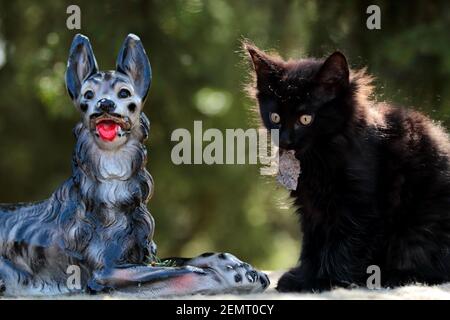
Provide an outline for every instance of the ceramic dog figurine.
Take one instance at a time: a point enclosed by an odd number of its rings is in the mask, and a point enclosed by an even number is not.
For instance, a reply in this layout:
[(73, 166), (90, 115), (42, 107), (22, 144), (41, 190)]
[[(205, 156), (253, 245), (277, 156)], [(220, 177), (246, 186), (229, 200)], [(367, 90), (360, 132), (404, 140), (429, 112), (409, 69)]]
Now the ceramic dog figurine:
[(176, 267), (150, 265), (148, 258), (155, 255), (156, 247), (153, 242), (154, 222), (146, 206), (153, 189), (153, 181), (146, 169), (146, 150), (144, 142), (149, 132), (149, 120), (141, 111), (151, 83), (151, 67), (141, 41), (137, 36), (130, 34), (125, 40), (118, 57), (115, 71), (100, 72), (89, 41), (85, 36), (76, 35), (71, 46), (66, 75), (67, 90), (76, 107), (81, 112), (81, 120), (74, 129), (76, 144), (72, 161), (72, 176), (61, 185), (48, 199), (41, 202), (0, 206), (0, 286), (5, 294), (53, 294), (71, 292), (67, 284), (69, 266), (78, 266), (80, 273), (81, 292), (96, 292), (113, 289), (141, 287), (156, 296), (202, 293), (209, 294), (234, 292), (246, 293), (263, 291), (269, 284), (267, 276), (229, 254), (205, 254), (193, 259), (175, 259), (178, 263)]

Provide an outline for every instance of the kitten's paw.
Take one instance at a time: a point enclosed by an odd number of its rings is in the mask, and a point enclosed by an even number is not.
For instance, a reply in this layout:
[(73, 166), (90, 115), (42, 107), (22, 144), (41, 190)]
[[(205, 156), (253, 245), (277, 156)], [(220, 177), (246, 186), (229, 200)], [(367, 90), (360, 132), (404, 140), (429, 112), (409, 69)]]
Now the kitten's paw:
[(304, 282), (300, 280), (298, 276), (297, 276), (291, 272), (286, 272), (278, 281), (277, 285), (276, 290), (280, 292), (297, 292), (308, 291), (305, 288)]
[(309, 279), (309, 281), (306, 281), (304, 276), (299, 274), (294, 271), (289, 271), (284, 274), (279, 280), (277, 284), (276, 290), (280, 292), (302, 292), (317, 293), (331, 289), (330, 283), (324, 280), (322, 281), (315, 279)]
[(247, 263), (243, 262), (234, 256), (228, 253), (206, 253), (195, 258), (188, 260), (185, 264), (203, 269), (210, 276), (214, 277), (216, 280), (216, 285), (207, 292), (211, 294), (218, 293), (256, 293), (264, 291), (269, 286), (270, 282), (267, 275), (254, 269), (252, 266)]

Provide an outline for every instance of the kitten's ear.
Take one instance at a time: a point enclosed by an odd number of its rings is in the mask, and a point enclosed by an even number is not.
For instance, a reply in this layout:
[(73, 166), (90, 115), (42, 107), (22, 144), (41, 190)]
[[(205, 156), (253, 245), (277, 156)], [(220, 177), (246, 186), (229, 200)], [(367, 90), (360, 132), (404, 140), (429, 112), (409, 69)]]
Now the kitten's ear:
[(281, 70), (279, 63), (272, 58), (256, 47), (250, 44), (244, 43), (244, 48), (249, 54), (252, 61), (253, 67), (259, 79), (266, 78), (267, 76), (276, 74)]
[(336, 51), (327, 58), (320, 69), (316, 77), (317, 82), (321, 84), (338, 88), (349, 85), (349, 70), (346, 58), (340, 51)]
[(76, 99), (80, 92), (82, 83), (90, 76), (98, 72), (98, 68), (97, 64), (89, 39), (81, 34), (77, 34), (74, 38), (70, 49), (65, 78), (66, 78), (66, 86), (69, 94), (72, 99)]

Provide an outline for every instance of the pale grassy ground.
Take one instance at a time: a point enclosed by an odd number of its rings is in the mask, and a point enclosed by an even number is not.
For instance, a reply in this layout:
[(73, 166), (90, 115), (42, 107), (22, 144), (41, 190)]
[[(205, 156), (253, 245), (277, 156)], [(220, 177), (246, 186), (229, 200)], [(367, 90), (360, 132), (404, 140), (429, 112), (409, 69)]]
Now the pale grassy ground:
[[(450, 300), (450, 283), (437, 286), (430, 286), (414, 285), (402, 287), (395, 289), (389, 289), (371, 290), (362, 288), (354, 289), (336, 289), (331, 291), (318, 294), (284, 294), (279, 293), (275, 290), (276, 282), (283, 272), (268, 272), (271, 281), (271, 285), (264, 293), (248, 295), (222, 295), (206, 297), (208, 299), (228, 300), (229, 299), (267, 299), (286, 300), (316, 299), (320, 300), (325, 299), (387, 299), (439, 299)], [(137, 295), (124, 295), (123, 298), (145, 298), (145, 293), (140, 293)], [(205, 299), (205, 296), (195, 295), (196, 296), (182, 297), (184, 299)], [(109, 298), (115, 298), (113, 295)]]
[[(191, 299), (198, 300), (213, 299), (220, 300), (243, 299), (254, 299), (259, 300), (263, 299), (288, 300), (293, 300), (312, 299), (316, 300), (337, 299), (409, 299), (431, 299), (450, 300), (450, 283), (437, 286), (430, 286), (414, 285), (391, 289), (370, 290), (362, 288), (352, 289), (336, 289), (331, 291), (318, 294), (280, 294), (274, 289), (277, 281), (282, 272), (268, 272), (271, 281), (271, 285), (264, 293), (248, 295), (233, 295), (229, 294), (225, 295), (207, 296), (200, 295), (176, 297), (170, 299)], [(49, 297), (36, 297), (35, 299), (107, 299), (150, 299), (148, 294), (143, 290), (138, 292), (106, 294), (92, 296), (90, 295), (80, 295)], [(18, 297), (15, 299), (30, 299), (30, 297)]]

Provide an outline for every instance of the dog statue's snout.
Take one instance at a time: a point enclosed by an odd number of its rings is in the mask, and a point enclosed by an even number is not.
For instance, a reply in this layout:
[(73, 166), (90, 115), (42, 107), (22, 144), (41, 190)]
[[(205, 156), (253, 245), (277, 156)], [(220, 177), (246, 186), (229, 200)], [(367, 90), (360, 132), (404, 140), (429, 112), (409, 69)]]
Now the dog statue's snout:
[(97, 102), (97, 107), (100, 111), (108, 113), (112, 113), (115, 109), (115, 105), (114, 101), (104, 98)]

